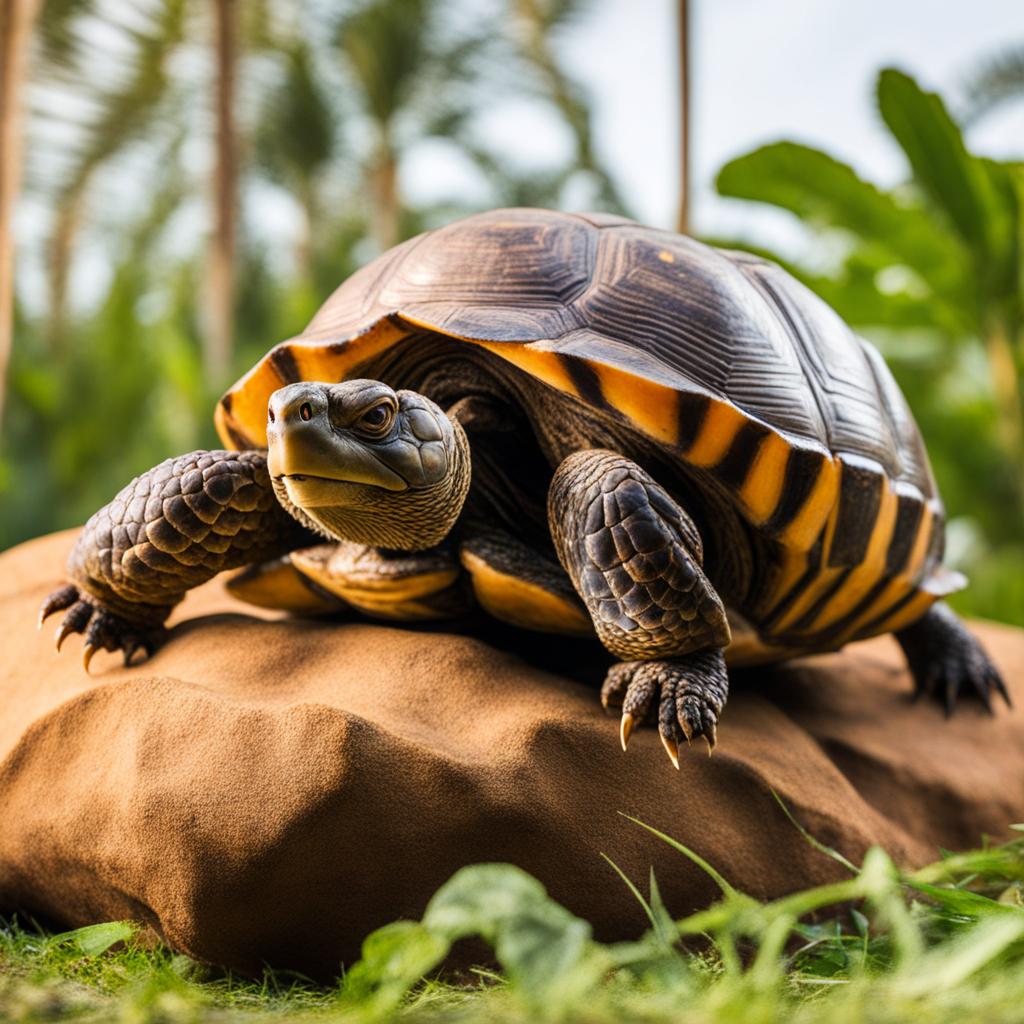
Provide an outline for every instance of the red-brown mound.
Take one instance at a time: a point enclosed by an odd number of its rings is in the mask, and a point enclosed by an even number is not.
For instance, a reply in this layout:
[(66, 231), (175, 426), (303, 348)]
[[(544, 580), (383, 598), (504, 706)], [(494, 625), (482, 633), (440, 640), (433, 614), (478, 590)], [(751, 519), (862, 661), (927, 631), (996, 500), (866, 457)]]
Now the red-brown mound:
[[(619, 750), (616, 721), (602, 713), (594, 687), (535, 668), (521, 658), (469, 637), (370, 625), (268, 620), (230, 599), (216, 581), (192, 594), (178, 613), (174, 639), (143, 666), (126, 671), (109, 655), (97, 655), (92, 677), (82, 672), (75, 639), (54, 654), (51, 623), (39, 634), (34, 622), (41, 599), (58, 584), (72, 532), (24, 544), (0, 557), (0, 908), (23, 909), (74, 925), (127, 916), (145, 922), (174, 947), (202, 959), (252, 972), (266, 962), (329, 977), (371, 929), (398, 917), (419, 915), (431, 893), (460, 866), (476, 861), (510, 861), (537, 875), (559, 901), (594, 923), (599, 937), (634, 937), (646, 927), (642, 910), (599, 854), (605, 852), (642, 884), (652, 863), (670, 908), (679, 916), (714, 899), (715, 887), (696, 867), (617, 813), (633, 814), (696, 849), (738, 886), (762, 898), (836, 877), (843, 869), (808, 846), (772, 800), (773, 788), (812, 832), (856, 861), (875, 842), (908, 864), (934, 859), (939, 847), (965, 847), (1024, 818), (1024, 715), (1001, 709), (994, 719), (969, 702), (947, 723), (937, 705), (912, 703), (898, 647), (889, 638), (736, 680), (713, 759), (695, 745), (673, 772), (653, 730), (637, 732), (626, 756)], [(1018, 705), (1024, 704), (1024, 633), (1007, 628), (978, 626)], [(523, 650), (543, 641), (522, 633)]]

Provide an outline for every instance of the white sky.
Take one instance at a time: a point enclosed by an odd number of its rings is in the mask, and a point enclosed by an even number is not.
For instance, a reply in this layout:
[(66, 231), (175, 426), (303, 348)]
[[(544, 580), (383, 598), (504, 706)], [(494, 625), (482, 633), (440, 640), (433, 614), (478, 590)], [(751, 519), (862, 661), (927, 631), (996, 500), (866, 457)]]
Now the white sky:
[[(772, 247), (791, 251), (801, 237), (788, 214), (716, 197), (712, 183), (717, 169), (728, 159), (766, 142), (788, 137), (814, 145), (852, 163), (862, 175), (889, 184), (906, 175), (900, 155), (876, 113), (873, 92), (878, 69), (893, 63), (952, 100), (967, 70), (980, 58), (1011, 44), (1024, 45), (1024, 0), (696, 0), (691, 0), (691, 220), (696, 234), (757, 239)], [(678, 180), (676, 29), (676, 0), (593, 0), (592, 7), (555, 41), (570, 71), (588, 90), (594, 113), (597, 146), (631, 209), (646, 223), (670, 228), (675, 222)], [(481, 126), (483, 138), (525, 165), (553, 165), (568, 152), (566, 128), (535, 103), (520, 100), (496, 105)], [(401, 169), (402, 188), (413, 203), (462, 196), (481, 201), (479, 176), (448, 145), (431, 143), (415, 146)], [(1024, 100), (995, 111), (968, 136), (971, 147), (992, 155), (1024, 158)], [(291, 205), (261, 192), (259, 226), (269, 253), (286, 251), (295, 225)], [(102, 293), (100, 260), (76, 260), (73, 293), (84, 299)], [(27, 297), (42, 301), (40, 250), (28, 265)], [(24, 237), (40, 236), (46, 225), (27, 202), (20, 212)], [(185, 233), (203, 232), (208, 217), (204, 197), (198, 197)], [(464, 0), (471, 11), (482, 4), (499, 16), (505, 0)]]
[[(965, 74), (979, 59), (1024, 40), (1024, 0), (781, 0), (691, 0), (691, 219), (694, 231), (708, 235), (756, 237), (782, 247), (797, 237), (791, 218), (782, 213), (716, 197), (713, 176), (725, 161), (761, 144), (785, 138), (809, 143), (853, 164), (862, 175), (890, 184), (906, 176), (900, 153), (876, 113), (873, 90), (879, 69), (895, 64), (955, 104)], [(675, 0), (594, 0), (590, 10), (565, 30), (557, 45), (572, 74), (587, 88), (593, 109), (598, 148), (632, 210), (646, 224), (674, 226), (678, 184), (676, 12)], [(566, 129), (534, 105), (522, 100), (495, 108), (483, 128), (484, 137), (525, 164), (552, 164), (552, 154), (567, 154)], [(410, 197), (427, 200), (458, 194), (474, 195), (480, 183), (442, 145), (417, 147), (403, 168), (402, 183)], [(969, 145), (989, 155), (1024, 157), (1024, 100), (995, 109), (969, 136)]]
[[(691, 0), (691, 84), (693, 219), (697, 232), (734, 235), (748, 227), (751, 205), (717, 198), (712, 190), (713, 175), (726, 160), (763, 143), (787, 137), (818, 146), (853, 164), (863, 175), (892, 183), (905, 173), (899, 153), (876, 113), (873, 92), (878, 69), (896, 64), (944, 95), (953, 93), (977, 58), (1012, 44), (1024, 44), (1024, 1), (1008, 0)], [(564, 39), (564, 55), (592, 93), (600, 148), (641, 220), (670, 227), (675, 217), (678, 157), (675, 100), (677, 90), (675, 4), (672, 0), (604, 0)], [(968, 139), (972, 146), (991, 155), (1024, 156), (1024, 101), (994, 111)]]

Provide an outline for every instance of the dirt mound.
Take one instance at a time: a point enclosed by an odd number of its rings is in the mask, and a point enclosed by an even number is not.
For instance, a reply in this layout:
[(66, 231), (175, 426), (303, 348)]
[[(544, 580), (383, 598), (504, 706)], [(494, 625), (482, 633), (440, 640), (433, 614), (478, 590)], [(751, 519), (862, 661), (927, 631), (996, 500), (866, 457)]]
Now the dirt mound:
[[(617, 725), (598, 705), (599, 656), (526, 634), (499, 633), (488, 642), (467, 636), (354, 623), (273, 621), (230, 599), (217, 580), (192, 594), (175, 616), (174, 639), (145, 665), (126, 670), (110, 655), (98, 655), (86, 677), (71, 639), (60, 657), (53, 651), (52, 626), (35, 631), (38, 604), (58, 584), (73, 532), (24, 544), (0, 556), (0, 906), (43, 914), (71, 926), (127, 916), (146, 923), (171, 945), (198, 958), (252, 972), (266, 963), (330, 977), (370, 930), (395, 918), (420, 915), (430, 894), (459, 867), (475, 861), (512, 861), (539, 877), (555, 898), (594, 923), (599, 938), (636, 936), (647, 926), (642, 910), (599, 853), (606, 853), (643, 887), (652, 864), (668, 904), (679, 916), (712, 901), (717, 890), (696, 867), (619, 814), (634, 815), (694, 848), (743, 889), (764, 898), (843, 875), (838, 865), (811, 849), (775, 805), (772, 788), (813, 833), (856, 861), (876, 842), (907, 864), (934, 859), (939, 847), (965, 847), (1024, 818), (1024, 714), (1001, 709), (994, 719), (969, 702), (948, 723), (937, 706), (909, 701), (910, 683), (894, 641), (883, 637), (833, 655), (737, 676), (712, 759), (696, 744), (673, 772), (653, 730), (637, 732), (626, 755), (618, 748)], [(1024, 705), (1024, 632), (978, 625), (1019, 707)]]

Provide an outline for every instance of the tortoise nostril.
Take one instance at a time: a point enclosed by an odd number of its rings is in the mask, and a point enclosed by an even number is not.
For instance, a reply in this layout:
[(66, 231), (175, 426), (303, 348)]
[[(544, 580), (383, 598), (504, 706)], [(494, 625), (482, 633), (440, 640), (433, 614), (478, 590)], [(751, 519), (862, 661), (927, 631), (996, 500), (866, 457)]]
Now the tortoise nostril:
[(275, 422), (276, 418), (273, 408), (269, 406), (268, 411), (268, 418), (271, 423)]
[(309, 402), (304, 402), (300, 407), (299, 411), (300, 417), (303, 421), (308, 421), (312, 418), (313, 412), (312, 407)]

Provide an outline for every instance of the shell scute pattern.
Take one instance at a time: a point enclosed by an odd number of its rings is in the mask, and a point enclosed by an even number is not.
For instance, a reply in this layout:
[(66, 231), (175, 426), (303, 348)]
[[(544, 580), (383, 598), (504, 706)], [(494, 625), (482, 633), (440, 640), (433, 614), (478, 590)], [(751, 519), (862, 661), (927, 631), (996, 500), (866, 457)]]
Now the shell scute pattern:
[[(871, 612), (869, 576), (893, 574), (910, 587), (928, 580), (941, 554), (942, 510), (916, 424), (882, 357), (848, 328), (833, 310), (780, 268), (747, 254), (714, 249), (699, 242), (606, 215), (574, 215), (532, 210), (501, 210), (468, 218), (400, 245), (348, 279), (331, 297), (300, 337), (279, 347), (229, 394), (218, 412), (218, 426), (227, 443), (260, 443), (266, 399), (293, 372), (310, 379), (341, 379), (360, 362), (420, 328), (480, 345), (548, 385), (621, 417), (689, 464), (716, 477), (752, 525), (787, 552), (765, 592), (765, 607), (784, 605), (788, 589), (817, 577), (820, 594), (796, 605), (803, 620), (820, 626), (847, 618), (862, 605)], [(851, 611), (838, 592), (847, 585), (828, 575), (861, 570), (857, 587), (868, 592)]]

